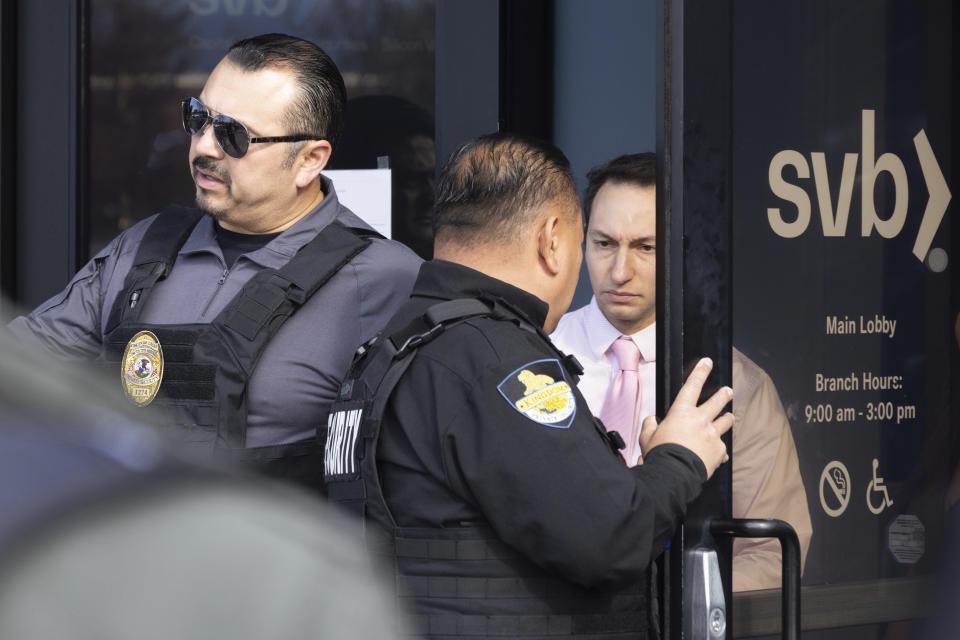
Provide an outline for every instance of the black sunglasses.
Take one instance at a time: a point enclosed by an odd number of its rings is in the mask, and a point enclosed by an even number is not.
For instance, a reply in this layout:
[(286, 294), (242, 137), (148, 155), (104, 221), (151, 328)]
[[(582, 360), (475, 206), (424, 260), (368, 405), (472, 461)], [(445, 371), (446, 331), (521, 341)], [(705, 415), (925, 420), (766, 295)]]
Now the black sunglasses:
[(212, 120), (213, 125), (214, 137), (224, 153), (234, 158), (241, 158), (247, 153), (249, 143), (294, 142), (323, 139), (314, 135), (302, 134), (282, 136), (251, 138), (243, 124), (226, 115), (211, 116), (209, 109), (197, 99), (192, 97), (181, 102), (183, 123), (184, 130), (192, 136), (201, 133)]

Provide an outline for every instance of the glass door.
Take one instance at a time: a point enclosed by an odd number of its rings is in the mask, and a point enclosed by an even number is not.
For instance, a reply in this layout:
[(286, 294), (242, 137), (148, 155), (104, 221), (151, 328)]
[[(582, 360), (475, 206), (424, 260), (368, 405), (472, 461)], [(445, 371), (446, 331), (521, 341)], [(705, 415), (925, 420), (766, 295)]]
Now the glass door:
[[(729, 348), (699, 329), (724, 332), (734, 355), (730, 364), (735, 393), (744, 365), (761, 380), (767, 406), (739, 420), (740, 438), (785, 427), (796, 463), (763, 467), (764, 451), (735, 443), (730, 488), (735, 509), (738, 488), (753, 481), (749, 474), (775, 470), (782, 484), (800, 483), (807, 518), (793, 523), (803, 548), (802, 626), (804, 638), (932, 638), (956, 627), (945, 619), (958, 600), (955, 572), (960, 485), (957, 374), (960, 355), (960, 290), (953, 275), (958, 233), (952, 214), (957, 183), (957, 9), (948, 1), (779, 2), (738, 0), (720, 4), (662, 2), (665, 55), (662, 147), (667, 174), (664, 225), (671, 234), (675, 262), (665, 284), (673, 296), (669, 341), (676, 345), (675, 368), (700, 354)], [(726, 633), (736, 637), (775, 637), (780, 628), (778, 589), (754, 588), (733, 593)], [(720, 497), (705, 495), (695, 513), (726, 515), (722, 489)], [(697, 533), (695, 518), (685, 528), (686, 545)], [(740, 544), (733, 543), (734, 585)]]
[(922, 637), (927, 588), (936, 591), (937, 569), (944, 551), (959, 540), (945, 525), (957, 499), (947, 492), (956, 481), (959, 444), (956, 407), (958, 298), (952, 265), (956, 240), (951, 187), (956, 185), (956, 8), (949, 2), (931, 0), (920, 2), (773, 3), (736, 1), (733, 13), (733, 226), (733, 340), (756, 359), (776, 383), (795, 436), (814, 530), (804, 573), (804, 622), (814, 638)]

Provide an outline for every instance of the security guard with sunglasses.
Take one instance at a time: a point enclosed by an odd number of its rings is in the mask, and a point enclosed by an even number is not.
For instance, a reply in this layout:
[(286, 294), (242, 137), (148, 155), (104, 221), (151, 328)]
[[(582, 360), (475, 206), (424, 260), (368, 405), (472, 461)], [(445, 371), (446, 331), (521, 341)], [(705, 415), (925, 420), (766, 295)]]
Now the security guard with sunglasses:
[(422, 635), (432, 638), (474, 637), (531, 638), (566, 636), (585, 639), (657, 637), (649, 563), (660, 553), (703, 483), (728, 456), (720, 436), (733, 425), (732, 413), (719, 415), (733, 394), (726, 386), (698, 407), (697, 400), (710, 368), (709, 360), (698, 364), (662, 423), (648, 417), (640, 438), (645, 464), (628, 469), (618, 451), (624, 443), (594, 418), (576, 388), (579, 365), (554, 347), (547, 336), (571, 302), (579, 272), (583, 234), (578, 197), (566, 157), (548, 144), (496, 134), (468, 142), (451, 157), (439, 178), (436, 209), (435, 259), (423, 265), (409, 302), (394, 316), (378, 339), (360, 349), (329, 419), (325, 464), (329, 498), (366, 520), (369, 545), (395, 569), (397, 596), (414, 613)]
[(210, 75), (201, 93), (182, 102), (183, 125), (190, 136), (189, 164), (196, 186), (197, 209), (172, 207), (126, 230), (90, 261), (61, 293), (9, 326), (22, 339), (37, 340), (63, 356), (99, 359), (133, 405), (166, 411), (167, 421), (190, 446), (210, 455), (254, 463), (274, 473), (321, 487), (317, 439), (355, 348), (375, 335), (407, 296), (421, 261), (410, 250), (379, 235), (338, 201), (333, 184), (321, 174), (341, 131), (346, 94), (341, 74), (331, 59), (316, 45), (287, 35), (267, 34), (236, 42)]

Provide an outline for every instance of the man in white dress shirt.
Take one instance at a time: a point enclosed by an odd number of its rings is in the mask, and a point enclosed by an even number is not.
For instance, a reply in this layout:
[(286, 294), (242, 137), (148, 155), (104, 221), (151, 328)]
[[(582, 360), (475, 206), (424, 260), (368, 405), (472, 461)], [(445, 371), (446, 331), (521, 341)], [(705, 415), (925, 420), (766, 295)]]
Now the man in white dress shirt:
[[(619, 371), (620, 338), (631, 341), (639, 352), (637, 404), (634, 422), (626, 428), (616, 427), (628, 442), (624, 454), (628, 464), (643, 463), (638, 438), (643, 417), (656, 414), (656, 273), (655, 156), (651, 153), (625, 155), (590, 170), (583, 208), (587, 219), (584, 254), (594, 295), (588, 305), (564, 315), (551, 338), (560, 349), (575, 354), (585, 369), (578, 386), (593, 413), (606, 421)], [(801, 544), (801, 561), (805, 561), (812, 531), (811, 523), (790, 426), (773, 383), (765, 372), (735, 348), (733, 352), (733, 377), (735, 425), (733, 429), (733, 517), (780, 518), (795, 527)], [(776, 539), (739, 539), (734, 541), (733, 590), (738, 591), (778, 587), (780, 583), (780, 549)]]

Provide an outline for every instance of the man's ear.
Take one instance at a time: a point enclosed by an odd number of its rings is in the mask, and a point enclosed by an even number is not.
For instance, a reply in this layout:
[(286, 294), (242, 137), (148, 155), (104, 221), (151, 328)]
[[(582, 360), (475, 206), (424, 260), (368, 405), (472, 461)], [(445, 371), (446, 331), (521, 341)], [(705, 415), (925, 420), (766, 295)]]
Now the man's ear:
[(548, 272), (552, 275), (559, 273), (561, 265), (559, 255), (560, 244), (561, 220), (557, 215), (549, 215), (542, 218), (538, 226), (538, 250), (541, 263)]
[(298, 188), (305, 188), (314, 182), (329, 160), (332, 150), (331, 144), (326, 140), (309, 141), (298, 155), (298, 167), (296, 178), (296, 184)]

